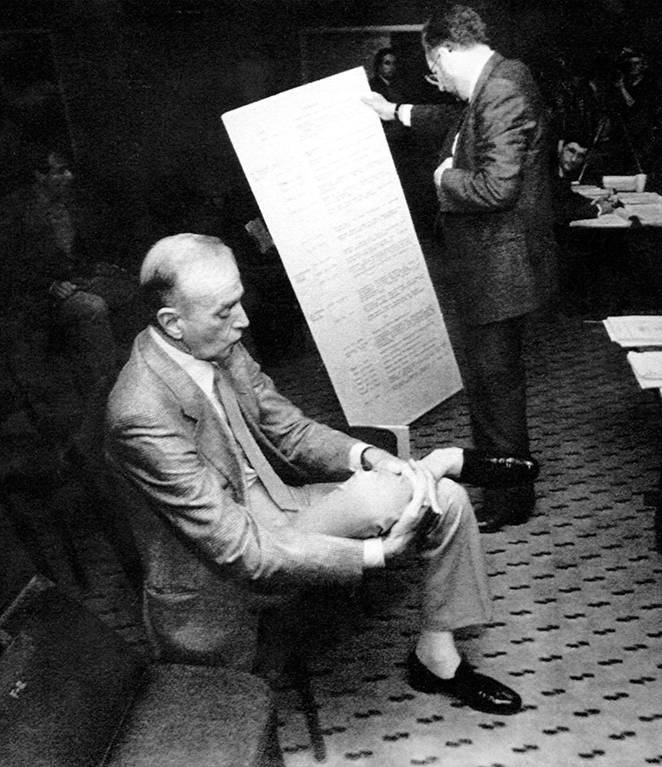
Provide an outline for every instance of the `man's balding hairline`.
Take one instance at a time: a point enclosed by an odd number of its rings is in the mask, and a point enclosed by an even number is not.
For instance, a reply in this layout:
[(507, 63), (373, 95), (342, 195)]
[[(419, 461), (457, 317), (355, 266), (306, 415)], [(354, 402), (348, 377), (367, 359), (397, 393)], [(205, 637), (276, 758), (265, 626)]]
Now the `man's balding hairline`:
[(146, 255), (140, 270), (140, 290), (143, 302), (148, 310), (151, 322), (156, 323), (156, 315), (158, 311), (172, 303), (184, 268), (190, 269), (195, 263), (211, 258), (228, 257), (234, 262), (232, 250), (219, 237), (189, 233), (181, 233), (162, 238), (151, 247)]

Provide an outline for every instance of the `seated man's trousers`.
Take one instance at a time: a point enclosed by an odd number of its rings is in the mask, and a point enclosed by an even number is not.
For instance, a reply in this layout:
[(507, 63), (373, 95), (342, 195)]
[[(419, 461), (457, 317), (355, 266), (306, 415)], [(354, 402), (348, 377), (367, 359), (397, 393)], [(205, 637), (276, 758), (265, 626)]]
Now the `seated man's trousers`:
[[(437, 483), (439, 504), (444, 513), (436, 526), (425, 536), (419, 536), (412, 546), (427, 563), (422, 596), (422, 628), (429, 630), (452, 630), (467, 626), (484, 624), (491, 619), (491, 603), (481, 544), (472, 506), (464, 488), (446, 477)], [(291, 524), (301, 530), (345, 537), (364, 539), (386, 533), (399, 517), (411, 497), (411, 489), (406, 479), (384, 471), (359, 471), (345, 482), (312, 484), (292, 489), (301, 509), (297, 512), (283, 512), (271, 499), (259, 480), (249, 488), (249, 500), (252, 512), (263, 524), (273, 528)]]

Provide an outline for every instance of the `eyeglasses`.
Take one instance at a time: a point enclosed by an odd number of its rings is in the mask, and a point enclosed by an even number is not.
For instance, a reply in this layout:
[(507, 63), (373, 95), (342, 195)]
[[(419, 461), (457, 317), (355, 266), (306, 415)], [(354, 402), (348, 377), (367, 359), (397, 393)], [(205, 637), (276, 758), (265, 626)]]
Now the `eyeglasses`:
[(428, 67), (430, 70), (430, 72), (424, 76), (425, 81), (430, 84), (434, 86), (439, 87), (441, 81), (440, 77), (436, 74), (435, 69), (439, 66), (439, 62), (440, 50), (438, 50), (431, 63), (428, 60)]

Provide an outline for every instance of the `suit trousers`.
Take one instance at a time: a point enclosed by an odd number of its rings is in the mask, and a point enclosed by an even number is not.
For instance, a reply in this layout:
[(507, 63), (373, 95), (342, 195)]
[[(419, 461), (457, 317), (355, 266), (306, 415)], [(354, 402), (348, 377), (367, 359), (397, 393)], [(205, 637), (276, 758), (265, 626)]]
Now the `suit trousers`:
[[(417, 539), (415, 548), (426, 564), (422, 596), (422, 628), (432, 630), (450, 630), (487, 623), (491, 615), (491, 602), (480, 539), (471, 503), (464, 488), (446, 477), (437, 483), (438, 498), (444, 515), (433, 530)], [(274, 529), (284, 525), (293, 525), (300, 531), (361, 539), (377, 536), (388, 531), (404, 509), (411, 496), (408, 481), (389, 472), (359, 471), (348, 480), (340, 483), (320, 483), (291, 488), (301, 508), (298, 512), (281, 511), (271, 499), (259, 480), (249, 488), (249, 502), (252, 512), (261, 523)]]
[(474, 447), (490, 453), (528, 456), (530, 451), (527, 424), (526, 401), (526, 378), (523, 357), (523, 337), (525, 322), (524, 315), (486, 324), (474, 325), (462, 321), (461, 328), (464, 351), (464, 360), (460, 360), (461, 372), (468, 397)]

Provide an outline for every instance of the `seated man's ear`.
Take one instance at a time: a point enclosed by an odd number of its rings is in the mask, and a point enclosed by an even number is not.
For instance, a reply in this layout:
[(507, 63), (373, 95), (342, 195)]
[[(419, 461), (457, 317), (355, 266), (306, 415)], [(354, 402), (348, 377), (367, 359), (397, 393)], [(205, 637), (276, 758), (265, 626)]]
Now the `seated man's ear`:
[(180, 325), (180, 315), (174, 308), (164, 307), (157, 312), (157, 319), (160, 326), (165, 333), (170, 337), (176, 340), (181, 340), (182, 336)]

